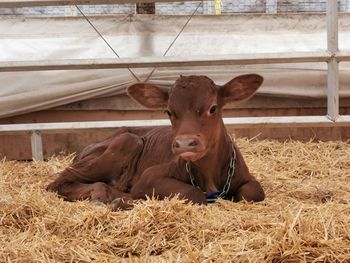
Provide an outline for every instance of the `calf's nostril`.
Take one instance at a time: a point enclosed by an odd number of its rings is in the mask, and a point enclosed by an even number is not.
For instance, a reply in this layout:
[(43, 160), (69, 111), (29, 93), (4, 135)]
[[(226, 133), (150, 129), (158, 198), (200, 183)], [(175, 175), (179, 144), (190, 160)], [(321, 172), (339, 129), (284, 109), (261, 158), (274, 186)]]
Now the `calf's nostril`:
[(198, 145), (197, 141), (193, 140), (189, 143), (189, 146), (194, 147)]
[(180, 148), (180, 144), (178, 140), (176, 140), (173, 145), (173, 147), (178, 148)]

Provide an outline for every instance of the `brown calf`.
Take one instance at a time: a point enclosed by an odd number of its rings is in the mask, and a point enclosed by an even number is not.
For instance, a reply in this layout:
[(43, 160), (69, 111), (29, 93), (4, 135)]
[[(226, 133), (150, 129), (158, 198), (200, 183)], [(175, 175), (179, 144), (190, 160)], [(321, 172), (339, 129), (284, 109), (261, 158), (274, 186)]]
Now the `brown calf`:
[(241, 154), (227, 132), (223, 123), (221, 110), (228, 101), (241, 101), (250, 98), (264, 81), (260, 75), (251, 74), (236, 77), (223, 86), (217, 86), (210, 78), (203, 76), (196, 76), (180, 77), (169, 92), (150, 84), (136, 84), (128, 88), (128, 95), (145, 107), (156, 109), (165, 108), (171, 122), (171, 127), (121, 128), (112, 136), (101, 142), (88, 146), (79, 154), (70, 167), (66, 168), (55, 181), (48, 186), (48, 190), (55, 191), (69, 201), (88, 199), (106, 203), (112, 203), (115, 209), (132, 207), (133, 200), (144, 199), (148, 196), (154, 196), (160, 199), (173, 196), (177, 194), (182, 198), (197, 204), (204, 204), (218, 197), (239, 201), (243, 199), (250, 201), (260, 201), (264, 199), (264, 192), (261, 186), (250, 173)]

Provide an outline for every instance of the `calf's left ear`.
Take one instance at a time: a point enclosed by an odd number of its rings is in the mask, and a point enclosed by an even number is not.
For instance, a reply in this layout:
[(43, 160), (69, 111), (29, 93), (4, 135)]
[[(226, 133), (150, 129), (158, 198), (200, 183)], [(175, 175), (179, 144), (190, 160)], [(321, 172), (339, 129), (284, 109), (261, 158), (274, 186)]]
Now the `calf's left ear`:
[(136, 101), (147, 108), (156, 109), (162, 109), (167, 107), (168, 97), (168, 92), (156, 86), (150, 84), (144, 83), (138, 83), (129, 87), (127, 90), (128, 95)]
[(224, 86), (220, 87), (219, 93), (222, 98), (223, 98), (225, 103), (227, 102), (234, 101), (242, 101), (247, 100), (255, 94), (255, 93), (261, 85), (263, 81), (263, 77), (259, 75), (255, 74), (248, 74), (246, 75), (241, 75), (233, 79), (225, 84)]

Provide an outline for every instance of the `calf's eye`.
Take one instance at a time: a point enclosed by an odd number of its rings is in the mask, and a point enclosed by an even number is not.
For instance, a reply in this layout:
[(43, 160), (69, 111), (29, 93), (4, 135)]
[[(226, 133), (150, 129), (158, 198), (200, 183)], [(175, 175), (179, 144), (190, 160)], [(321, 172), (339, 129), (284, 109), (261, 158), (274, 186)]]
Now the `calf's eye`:
[(214, 106), (211, 106), (209, 110), (209, 114), (212, 115), (216, 113), (217, 111), (218, 106), (216, 105), (212, 105)]

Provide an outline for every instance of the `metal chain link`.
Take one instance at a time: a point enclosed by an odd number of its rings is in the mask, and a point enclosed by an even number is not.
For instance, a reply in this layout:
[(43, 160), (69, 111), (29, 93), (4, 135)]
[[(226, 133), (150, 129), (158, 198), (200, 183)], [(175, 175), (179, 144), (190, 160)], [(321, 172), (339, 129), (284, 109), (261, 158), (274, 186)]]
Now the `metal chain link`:
[(195, 180), (191, 171), (190, 162), (188, 162), (190, 161), (186, 162), (186, 170), (190, 177), (191, 183), (193, 186), (198, 187), (198, 186), (195, 181)]
[(220, 198), (226, 195), (228, 192), (231, 186), (232, 179), (235, 171), (236, 159), (236, 151), (233, 145), (232, 147), (232, 153), (229, 165), (228, 174), (227, 179), (222, 192), (218, 197), (220, 197)]
[[(218, 198), (221, 198), (225, 196), (228, 192), (231, 186), (232, 179), (235, 171), (236, 162), (237, 154), (236, 156), (236, 151), (233, 145), (232, 146), (232, 153), (229, 164), (228, 173), (227, 179), (222, 191), (218, 196)], [(190, 177), (191, 183), (194, 187), (199, 187), (195, 180), (191, 170), (190, 161), (186, 162), (186, 170)]]

